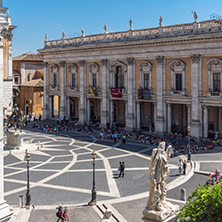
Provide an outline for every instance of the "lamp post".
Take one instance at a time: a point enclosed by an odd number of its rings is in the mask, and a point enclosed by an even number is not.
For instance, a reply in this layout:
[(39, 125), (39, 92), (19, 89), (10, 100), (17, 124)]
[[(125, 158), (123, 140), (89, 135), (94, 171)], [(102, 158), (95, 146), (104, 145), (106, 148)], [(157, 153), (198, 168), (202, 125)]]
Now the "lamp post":
[(27, 163), (27, 186), (26, 201), (26, 205), (25, 205), (27, 210), (30, 209), (31, 196), (29, 192), (30, 191), (29, 180), (29, 167), (30, 155), (27, 151), (26, 157), (25, 155)]
[(96, 196), (95, 181), (95, 165), (96, 153), (94, 150), (91, 155), (92, 155), (93, 161), (92, 166), (93, 164), (93, 185), (92, 194), (92, 198), (90, 202), (87, 204), (92, 206), (95, 205), (96, 205)]
[(188, 148), (189, 146), (188, 153), (188, 161), (191, 161), (191, 157), (190, 144), (190, 130), (191, 128), (189, 124), (187, 130), (188, 128)]

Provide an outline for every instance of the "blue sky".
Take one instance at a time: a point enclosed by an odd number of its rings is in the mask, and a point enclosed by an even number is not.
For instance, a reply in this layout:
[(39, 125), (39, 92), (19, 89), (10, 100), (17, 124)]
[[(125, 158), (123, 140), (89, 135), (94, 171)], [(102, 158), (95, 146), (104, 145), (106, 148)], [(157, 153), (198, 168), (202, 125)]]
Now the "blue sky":
[(137, 29), (155, 27), (159, 26), (159, 17), (163, 16), (163, 25), (169, 25), (193, 22), (194, 20), (191, 11), (196, 10), (198, 14), (198, 21), (209, 20), (212, 13), (222, 15), (222, 0), (198, 0), (194, 1), (188, 0), (170, 0), (166, 1), (162, 0), (153, 1), (147, 0), (114, 0), (110, 1), (102, 0), (85, 0), (80, 1), (74, 0), (3, 0), (3, 6), (9, 8), (10, 15), (12, 19), (12, 25), (18, 26), (13, 32), (13, 57), (14, 57), (29, 51), (34, 52), (43, 47), (45, 32), (48, 32), (48, 39), (52, 40), (61, 38), (63, 28), (67, 36), (77, 35), (81, 33), (82, 26), (85, 31), (85, 35), (101, 33), (104, 32), (103, 27), (106, 22), (109, 32), (129, 30), (129, 19), (132, 18), (133, 22), (133, 28)]

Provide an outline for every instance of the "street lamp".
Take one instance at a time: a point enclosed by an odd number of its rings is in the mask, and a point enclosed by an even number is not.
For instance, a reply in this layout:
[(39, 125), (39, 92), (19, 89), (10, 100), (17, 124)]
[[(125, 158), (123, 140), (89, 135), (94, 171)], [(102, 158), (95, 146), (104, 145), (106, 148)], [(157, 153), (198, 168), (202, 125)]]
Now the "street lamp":
[(27, 210), (30, 209), (31, 196), (29, 192), (30, 191), (29, 180), (29, 167), (30, 155), (27, 151), (26, 157), (25, 155), (27, 163), (27, 186), (26, 201), (26, 208)]
[(188, 161), (191, 161), (191, 157), (190, 144), (190, 130), (191, 128), (189, 124), (187, 130), (188, 128), (188, 140), (189, 138), (188, 142), (189, 146), (188, 144), (189, 147), (188, 154)]
[(96, 153), (94, 150), (91, 155), (92, 155), (93, 161), (92, 166), (93, 164), (93, 185), (92, 194), (92, 198), (90, 202), (87, 204), (92, 206), (95, 205), (96, 205), (96, 196), (95, 181), (95, 165)]

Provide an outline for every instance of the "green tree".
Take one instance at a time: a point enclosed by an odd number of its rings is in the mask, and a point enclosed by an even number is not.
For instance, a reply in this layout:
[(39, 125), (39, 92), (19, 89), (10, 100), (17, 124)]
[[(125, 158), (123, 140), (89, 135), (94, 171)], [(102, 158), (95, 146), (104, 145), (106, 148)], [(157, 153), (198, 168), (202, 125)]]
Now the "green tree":
[(182, 208), (181, 209), (177, 217), (178, 221), (185, 222), (221, 222), (222, 220), (222, 183), (220, 180), (219, 184), (215, 184), (214, 186), (206, 185), (208, 186), (201, 186), (199, 185), (188, 198), (188, 201), (186, 205)]

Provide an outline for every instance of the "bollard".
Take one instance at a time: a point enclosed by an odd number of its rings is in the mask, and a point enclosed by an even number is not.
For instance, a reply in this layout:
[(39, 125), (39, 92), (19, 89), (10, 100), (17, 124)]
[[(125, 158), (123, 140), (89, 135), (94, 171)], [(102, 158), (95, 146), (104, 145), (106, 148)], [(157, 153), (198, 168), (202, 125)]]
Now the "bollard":
[(183, 188), (181, 190), (181, 199), (182, 201), (186, 201), (186, 190), (187, 189)]
[(23, 195), (20, 195), (19, 198), (19, 207), (22, 208), (24, 207), (24, 202)]

